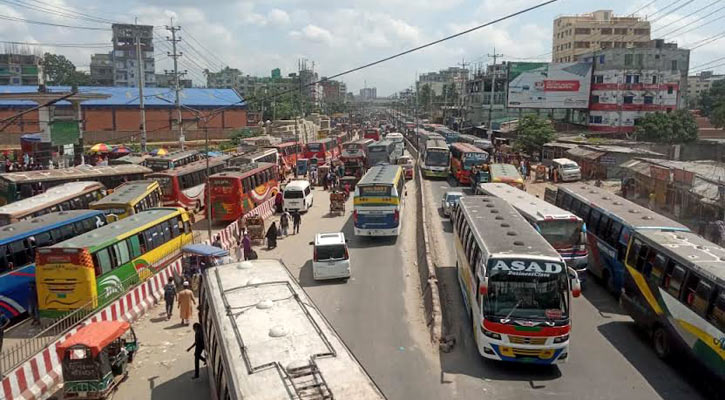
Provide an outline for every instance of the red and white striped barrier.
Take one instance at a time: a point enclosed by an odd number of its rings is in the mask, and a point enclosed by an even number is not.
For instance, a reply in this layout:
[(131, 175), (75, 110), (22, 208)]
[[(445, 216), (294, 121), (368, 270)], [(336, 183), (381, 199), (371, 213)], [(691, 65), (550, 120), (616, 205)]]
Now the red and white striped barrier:
[[(169, 277), (173, 276), (174, 270), (178, 274), (182, 273), (181, 259), (178, 259), (146, 281), (82, 322), (59, 339), (49, 345), (33, 357), (4, 376), (2, 380), (2, 390), (0, 390), (0, 400), (33, 400), (40, 399), (47, 395), (62, 379), (61, 363), (58, 357), (56, 349), (58, 344), (69, 337), (80, 328), (92, 322), (122, 320), (133, 322), (141, 316), (152, 306), (163, 298), (163, 288)], [(235, 246), (235, 236), (238, 228), (236, 220), (219, 233), (224, 247), (230, 249)], [(266, 218), (274, 213), (274, 199), (273, 197), (250, 212), (245, 216), (258, 215)]]

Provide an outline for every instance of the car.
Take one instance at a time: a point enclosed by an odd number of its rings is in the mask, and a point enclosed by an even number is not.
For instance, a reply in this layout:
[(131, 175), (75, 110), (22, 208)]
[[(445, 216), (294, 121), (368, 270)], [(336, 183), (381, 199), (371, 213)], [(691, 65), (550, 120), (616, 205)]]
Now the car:
[(451, 212), (455, 206), (458, 202), (460, 198), (464, 196), (463, 192), (456, 191), (448, 191), (443, 194), (441, 205), (441, 208), (444, 215), (449, 217), (451, 216)]
[(308, 243), (313, 246), (312, 272), (314, 280), (337, 279), (348, 280), (351, 275), (351, 268), (349, 252), (344, 233), (340, 232), (333, 233), (317, 233), (314, 241)]
[(414, 163), (411, 157), (409, 156), (402, 156), (397, 159), (397, 164), (401, 166), (403, 168), (406, 180), (407, 179), (413, 179), (414, 169)]

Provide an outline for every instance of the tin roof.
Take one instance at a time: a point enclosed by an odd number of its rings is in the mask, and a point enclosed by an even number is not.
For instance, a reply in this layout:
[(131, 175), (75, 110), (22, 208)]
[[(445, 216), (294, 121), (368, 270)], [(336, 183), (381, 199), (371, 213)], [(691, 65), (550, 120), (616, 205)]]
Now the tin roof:
[(679, 169), (693, 173), (694, 177), (689, 192), (701, 198), (707, 203), (720, 204), (720, 187), (725, 185), (725, 163), (722, 163), (710, 160), (688, 161), (680, 161), (646, 158), (636, 158), (620, 165), (623, 168), (650, 178), (650, 166), (658, 166), (673, 169)]

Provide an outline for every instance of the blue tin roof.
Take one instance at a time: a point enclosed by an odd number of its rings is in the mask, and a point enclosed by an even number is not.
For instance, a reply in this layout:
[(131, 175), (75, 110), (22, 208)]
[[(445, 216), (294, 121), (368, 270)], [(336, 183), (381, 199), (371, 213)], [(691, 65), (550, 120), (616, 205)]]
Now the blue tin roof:
[[(185, 88), (180, 91), (180, 104), (193, 108), (212, 107), (225, 107), (246, 108), (246, 104), (238, 93), (232, 89), (194, 88)], [(80, 93), (93, 93), (110, 95), (108, 99), (89, 100), (82, 103), (84, 107), (91, 106), (103, 107), (112, 106), (127, 106), (131, 107), (139, 105), (138, 89), (131, 87), (99, 87), (82, 86), (78, 88)], [(170, 88), (156, 88), (144, 87), (144, 93), (145, 107), (174, 107), (174, 90)], [(0, 93), (27, 93), (37, 92), (38, 86), (0, 86)], [(36, 106), (37, 104), (32, 101), (0, 99), (0, 107), (17, 106)], [(66, 86), (47, 86), (48, 92), (68, 93), (71, 87)], [(63, 101), (56, 104), (60, 105), (69, 105)]]

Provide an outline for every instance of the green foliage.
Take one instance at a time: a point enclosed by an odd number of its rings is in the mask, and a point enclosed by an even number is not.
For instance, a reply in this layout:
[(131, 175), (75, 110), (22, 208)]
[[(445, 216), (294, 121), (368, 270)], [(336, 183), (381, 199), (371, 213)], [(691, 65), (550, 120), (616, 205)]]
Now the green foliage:
[(688, 110), (677, 110), (670, 113), (651, 113), (640, 119), (637, 122), (634, 135), (636, 140), (641, 141), (669, 143), (678, 143), (691, 142), (697, 140), (698, 134), (698, 128), (693, 116)]
[(519, 120), (517, 131), (517, 137), (514, 143), (514, 150), (522, 152), (532, 155), (541, 151), (544, 144), (553, 141), (556, 135), (551, 122), (536, 115), (527, 115)]
[(725, 128), (725, 101), (719, 101), (713, 108), (709, 116), (709, 120), (715, 127), (720, 128)]
[(430, 114), (430, 109), (431, 103), (433, 99), (434, 94), (429, 84), (424, 84), (420, 89), (418, 96), (419, 106), (420, 109), (425, 110)]
[(709, 118), (718, 103), (725, 103), (725, 79), (713, 82), (712, 87), (708, 90), (701, 93), (699, 100), (700, 109), (703, 115)]
[(455, 84), (445, 84), (442, 89), (441, 101), (447, 104), (455, 104), (458, 100), (458, 93)]
[(231, 142), (234, 146), (237, 146), (241, 144), (242, 140), (242, 139), (249, 138), (255, 136), (253, 131), (249, 128), (245, 128), (238, 131), (235, 131), (230, 134), (229, 138)]
[(71, 86), (76, 85), (78, 86), (91, 85), (92, 81), (90, 75), (81, 71), (77, 71), (73, 63), (64, 56), (50, 53), (45, 53), (42, 62), (44, 72), (47, 78), (46, 83), (49, 85), (64, 85)]

